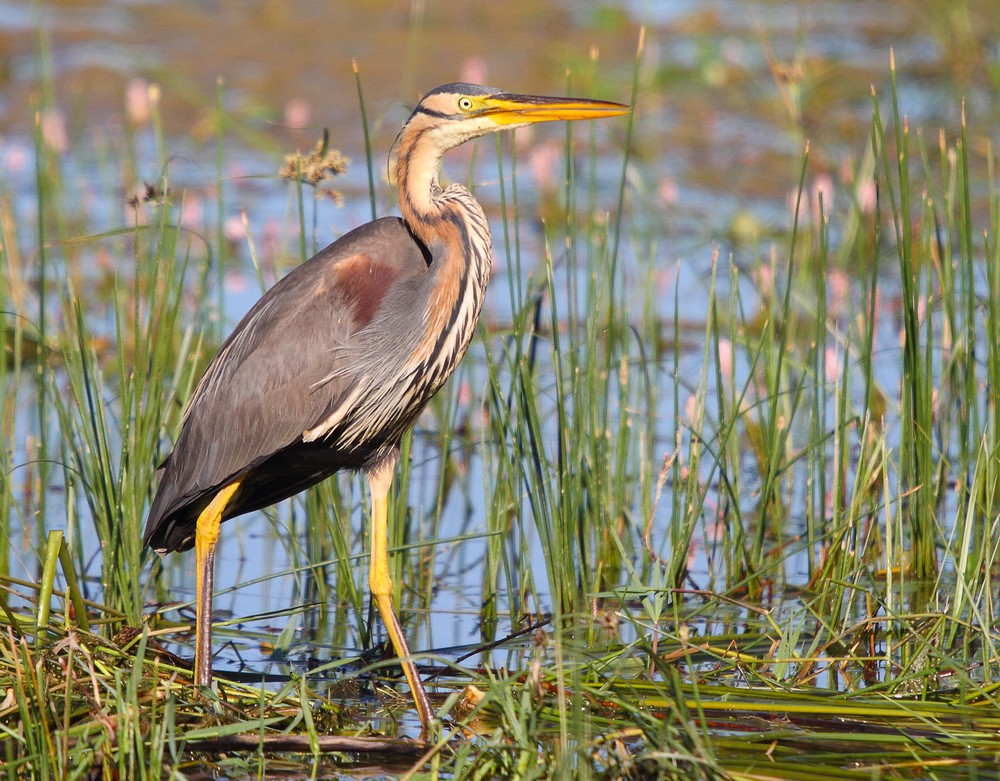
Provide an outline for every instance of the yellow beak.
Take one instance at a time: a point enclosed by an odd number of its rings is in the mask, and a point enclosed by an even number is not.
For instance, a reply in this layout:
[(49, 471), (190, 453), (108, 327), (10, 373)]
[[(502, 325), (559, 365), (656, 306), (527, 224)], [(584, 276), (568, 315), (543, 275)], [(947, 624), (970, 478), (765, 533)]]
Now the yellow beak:
[(482, 113), (499, 124), (520, 124), (561, 120), (594, 119), (622, 115), (632, 110), (630, 106), (613, 102), (587, 99), (536, 96), (501, 93), (484, 99)]

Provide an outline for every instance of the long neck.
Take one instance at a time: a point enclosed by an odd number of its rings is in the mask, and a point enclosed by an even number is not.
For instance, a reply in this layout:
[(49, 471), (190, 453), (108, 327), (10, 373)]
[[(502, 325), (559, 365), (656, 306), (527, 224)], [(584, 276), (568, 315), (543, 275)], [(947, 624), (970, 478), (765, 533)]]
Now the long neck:
[(442, 190), (437, 179), (443, 151), (435, 141), (432, 129), (408, 127), (400, 139), (397, 179), (401, 215), (412, 233), (429, 250), (431, 261), (427, 281), (424, 337), (421, 341), (422, 351), (440, 370), (450, 364), (441, 383), (467, 349), (480, 313), (492, 265), (492, 243), (487, 219), (481, 207), (468, 190), (456, 184)]

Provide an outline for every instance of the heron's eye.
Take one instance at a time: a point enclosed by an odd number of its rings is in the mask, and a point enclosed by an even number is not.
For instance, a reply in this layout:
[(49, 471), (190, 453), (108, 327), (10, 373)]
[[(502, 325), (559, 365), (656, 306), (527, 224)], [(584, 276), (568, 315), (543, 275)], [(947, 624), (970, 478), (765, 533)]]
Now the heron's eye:
[(458, 100), (458, 106), (461, 110), (466, 111), (472, 110), (473, 105), (473, 101), (467, 97), (463, 97)]

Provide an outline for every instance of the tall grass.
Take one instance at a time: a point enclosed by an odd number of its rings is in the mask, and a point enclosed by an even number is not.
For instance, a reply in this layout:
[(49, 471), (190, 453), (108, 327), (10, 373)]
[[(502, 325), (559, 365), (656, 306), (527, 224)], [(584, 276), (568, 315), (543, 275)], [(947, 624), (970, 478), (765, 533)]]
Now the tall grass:
[[(642, 718), (629, 699), (609, 705), (607, 691), (647, 666), (665, 692), (669, 677), (655, 675), (664, 656), (700, 681), (685, 697), (719, 696), (712, 686), (733, 676), (805, 699), (825, 691), (866, 709), (885, 694), (942, 697), (942, 670), (958, 671), (956, 700), (968, 703), (991, 700), (993, 583), (991, 563), (996, 552), (995, 346), (996, 195), (983, 228), (971, 227), (976, 214), (966, 126), (951, 142), (942, 132), (935, 159), (919, 137), (915, 145), (898, 105), (894, 70), (890, 87), (891, 123), (884, 122), (881, 98), (874, 97), (871, 155), (858, 170), (857, 187), (875, 184), (879, 209), (867, 214), (852, 202), (838, 214), (820, 195), (808, 204), (809, 159), (805, 154), (786, 247), (759, 261), (759, 299), (750, 313), (737, 274), (729, 282), (725, 314), (720, 314), (717, 267), (713, 264), (701, 370), (694, 379), (668, 368), (666, 410), (676, 435), (660, 439), (672, 501), (659, 507), (668, 531), (670, 559), (649, 558), (633, 514), (656, 490), (657, 464), (636, 434), (664, 413), (625, 379), (646, 370), (644, 350), (631, 351), (627, 324), (652, 307), (625, 295), (609, 310), (608, 243), (598, 225), (564, 217), (576, 240), (546, 233), (545, 274), (532, 274), (526, 294), (512, 292), (513, 328), (490, 365), (488, 450), (497, 532), (515, 537), (506, 548), (526, 554), (536, 544), (545, 551), (544, 570), (507, 577), (526, 607), (547, 595), (552, 615), (548, 673), (551, 729), (561, 747), (592, 751), (594, 722), (580, 717), (588, 705), (622, 728)], [(509, 712), (508, 682), (491, 683), (506, 730), (522, 735), (527, 711)], [(836, 301), (827, 285), (832, 274), (843, 279), (845, 261), (863, 272)], [(979, 749), (957, 752), (955, 762), (989, 767), (990, 758)], [(589, 244), (583, 286), (573, 276), (581, 238)], [(593, 645), (606, 610), (612, 638), (630, 642)], [(830, 250), (830, 221), (845, 219), (835, 257)], [(893, 764), (894, 749), (881, 741), (870, 760)], [(885, 385), (883, 366), (898, 359), (897, 388)], [(877, 334), (899, 325), (899, 352)], [(674, 368), (684, 335), (673, 315)], [(780, 777), (796, 777), (793, 762), (773, 769)], [(898, 258), (894, 274), (881, 260), (888, 249)], [(805, 587), (797, 602), (774, 596)], [(569, 776), (583, 772), (576, 753), (569, 763)], [(556, 292), (560, 264), (571, 281)], [(898, 322), (886, 301), (899, 297)], [(514, 572), (498, 561), (489, 572)], [(711, 593), (688, 585), (711, 583)]]
[[(996, 658), (994, 561), (997, 555), (1000, 260), (1000, 194), (965, 126), (931, 144), (906, 125), (892, 71), (889, 88), (873, 95), (870, 146), (854, 170), (851, 193), (874, 187), (877, 204), (811, 190), (817, 163), (803, 146), (786, 232), (756, 247), (748, 264), (717, 248), (703, 283), (706, 315), (693, 325), (681, 315), (681, 262), (665, 295), (653, 281), (666, 262), (641, 224), (660, 218), (644, 199), (646, 170), (626, 154), (633, 127), (570, 126), (563, 140), (560, 186), (533, 200), (518, 145), (497, 143), (496, 195), (478, 182), (487, 148), (474, 154), (467, 179), (500, 210), (494, 237), (501, 268), (490, 293), (510, 316), (488, 315), (469, 358), (407, 441), (393, 500), (392, 563), (398, 598), (448, 721), (411, 774), (460, 778), (741, 778), (874, 777), (895, 772), (955, 779), (972, 768), (989, 778), (994, 758)], [(274, 756), (265, 739), (280, 737), (299, 749), (281, 760), (300, 773), (322, 773), (323, 738), (393, 728), (370, 711), (339, 707), (345, 680), (365, 689), (392, 665), (353, 657), (381, 636), (365, 600), (365, 494), (359, 480), (344, 475), (266, 515), (267, 541), (281, 544), (293, 604), (266, 615), (219, 617), (222, 638), (268, 645), (275, 660), (320, 656), (316, 670), (287, 662), (283, 679), (258, 687), (219, 682), (217, 699), (194, 699), (183, 667), (156, 645), (187, 627), (187, 617), (166, 602), (184, 598), (181, 563), (150, 564), (138, 543), (159, 457), (220, 334), (226, 245), (217, 213), (203, 233), (179, 225), (184, 199), (164, 158), (156, 182), (112, 226), (76, 209), (73, 188), (39, 130), (35, 137), (37, 220), (25, 234), (9, 200), (1, 199), (0, 433), (18, 448), (0, 450), (0, 538), (8, 544), (0, 561), (0, 748), (7, 777), (160, 776), (160, 770), (263, 776)], [(460, 546), (481, 552), (477, 612), (482, 665), (466, 667), (465, 648), (437, 652), (428, 617)], [(317, 223), (301, 187), (293, 189), (296, 255), (307, 254)], [(11, 573), (16, 532), (30, 540), (32, 580)], [(227, 121), (217, 101), (217, 175), (223, 177)], [(236, 523), (230, 533), (245, 548), (261, 544)], [(105, 177), (133, 191), (139, 181), (114, 169)], [(128, 144), (122, 171), (142, 169)], [(104, 257), (117, 259), (112, 273), (94, 272)], [(594, 69), (583, 89), (602, 90)]]

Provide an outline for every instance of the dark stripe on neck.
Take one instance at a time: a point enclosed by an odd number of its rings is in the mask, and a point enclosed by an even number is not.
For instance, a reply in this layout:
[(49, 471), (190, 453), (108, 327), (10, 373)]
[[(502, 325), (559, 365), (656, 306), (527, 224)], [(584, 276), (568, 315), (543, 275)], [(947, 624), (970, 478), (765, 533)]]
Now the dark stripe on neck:
[(455, 115), (442, 112), (431, 109), (424, 106), (418, 106), (413, 113), (418, 114), (422, 114), (441, 119), (454, 119)]
[[(451, 333), (459, 326), (458, 319), (458, 314), (466, 303), (466, 298), (469, 293), (469, 285), (475, 252), (472, 246), (472, 239), (469, 228), (463, 214), (453, 209), (444, 209), (442, 216), (457, 227), (459, 235), (459, 251), (461, 255), (458, 264), (458, 291), (451, 310), (447, 316), (447, 327), (438, 336), (433, 350), (432, 355), (437, 356), (449, 340)], [(473, 317), (473, 326), (476, 321)]]

